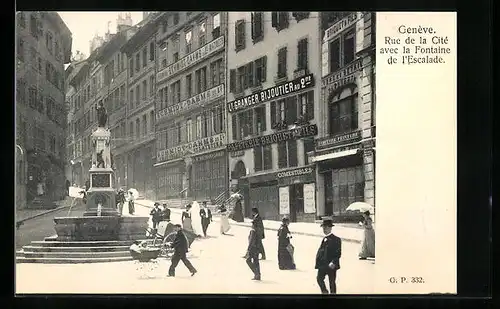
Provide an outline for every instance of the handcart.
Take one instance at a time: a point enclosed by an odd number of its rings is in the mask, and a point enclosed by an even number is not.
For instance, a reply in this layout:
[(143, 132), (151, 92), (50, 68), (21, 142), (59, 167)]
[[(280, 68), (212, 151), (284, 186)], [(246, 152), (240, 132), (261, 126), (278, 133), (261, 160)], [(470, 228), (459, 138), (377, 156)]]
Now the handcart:
[[(150, 247), (160, 249), (159, 255), (160, 257), (171, 258), (174, 252), (172, 245), (174, 241), (176, 234), (174, 230), (174, 225), (169, 222), (162, 221), (156, 230), (149, 228), (147, 230), (147, 234), (151, 240)], [(183, 230), (185, 236), (187, 241), (189, 248), (196, 238), (195, 233), (187, 230)]]

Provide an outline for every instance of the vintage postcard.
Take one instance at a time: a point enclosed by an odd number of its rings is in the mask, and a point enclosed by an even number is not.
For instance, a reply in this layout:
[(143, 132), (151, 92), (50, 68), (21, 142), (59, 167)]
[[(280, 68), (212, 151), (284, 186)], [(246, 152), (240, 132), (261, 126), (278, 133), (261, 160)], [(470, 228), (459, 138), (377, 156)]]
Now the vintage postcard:
[(18, 11), (16, 18), (16, 244), (15, 289), (17, 294), (61, 293), (258, 294), (404, 294), (457, 293), (456, 123), (457, 35), (456, 12), (171, 12), (66, 12)]

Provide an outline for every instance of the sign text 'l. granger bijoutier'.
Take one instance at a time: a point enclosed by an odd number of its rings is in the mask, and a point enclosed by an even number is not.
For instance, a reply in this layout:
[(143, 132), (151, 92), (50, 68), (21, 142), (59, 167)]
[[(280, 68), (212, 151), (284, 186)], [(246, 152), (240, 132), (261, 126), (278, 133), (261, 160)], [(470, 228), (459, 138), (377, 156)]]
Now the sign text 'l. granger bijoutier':
[(205, 91), (174, 105), (168, 106), (157, 113), (156, 119), (159, 120), (166, 117), (172, 117), (178, 114), (186, 112), (194, 108), (201, 106), (221, 97), (224, 95), (224, 84), (221, 84)]
[(267, 135), (257, 137), (232, 143), (227, 146), (228, 151), (233, 152), (241, 150), (248, 149), (259, 146), (263, 146), (271, 144), (290, 140), (294, 140), (310, 136), (314, 136), (318, 134), (318, 129), (316, 124), (311, 124), (309, 125), (303, 126), (296, 128)]
[(195, 154), (216, 149), (224, 146), (226, 142), (226, 133), (221, 133), (216, 135), (204, 138), (181, 145), (167, 149), (161, 150), (157, 152), (157, 162), (161, 162), (174, 160), (182, 158), (189, 154)]
[(197, 63), (207, 58), (224, 47), (224, 36), (220, 36), (184, 57), (178, 61), (168, 66), (157, 74), (157, 81), (158, 83)]
[(258, 92), (236, 100), (227, 103), (227, 110), (231, 113), (240, 110), (252, 107), (258, 104), (263, 103), (270, 100), (277, 99), (283, 96), (309, 88), (314, 86), (314, 81), (313, 74), (308, 74), (308, 75), (298, 78), (289, 82), (287, 82), (262, 90)]

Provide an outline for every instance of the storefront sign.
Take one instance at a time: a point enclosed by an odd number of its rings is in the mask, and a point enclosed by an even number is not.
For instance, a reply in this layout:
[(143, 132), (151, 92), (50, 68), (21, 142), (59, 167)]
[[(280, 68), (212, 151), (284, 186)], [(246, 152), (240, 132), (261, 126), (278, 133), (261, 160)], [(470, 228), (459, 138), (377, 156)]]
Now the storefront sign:
[(301, 183), (315, 182), (315, 166), (306, 166), (308, 167), (303, 167), (291, 170), (277, 172), (278, 183), (280, 186), (285, 185), (289, 185)]
[(184, 101), (171, 106), (165, 108), (157, 113), (156, 119), (159, 120), (162, 118), (176, 115), (187, 111), (191, 109), (208, 103), (224, 95), (224, 84), (221, 84), (202, 93), (196, 95)]
[(217, 135), (201, 139), (181, 145), (172, 148), (161, 150), (157, 152), (157, 162), (168, 161), (178, 159), (190, 154), (196, 153), (209, 150), (218, 148), (223, 146), (226, 142), (226, 133), (222, 133)]
[(194, 157), (192, 157), (192, 161), (195, 162), (210, 160), (217, 158), (223, 157), (225, 153), (225, 151), (219, 151), (215, 152), (209, 153)]
[(338, 146), (350, 143), (357, 142), (361, 140), (361, 131), (359, 130), (358, 130), (346, 133), (337, 135), (332, 137), (328, 137), (319, 139), (316, 142), (316, 149), (325, 149), (325, 148)]
[(316, 124), (312, 124), (310, 125), (302, 126), (297, 128), (268, 135), (261, 136), (246, 140), (235, 142), (228, 145), (228, 151), (234, 152), (240, 150), (249, 149), (258, 146), (263, 146), (271, 144), (285, 141), (290, 140), (294, 140), (309, 136), (314, 136), (318, 134), (318, 129)]
[(224, 36), (221, 36), (216, 39), (212, 41), (191, 53), (187, 55), (175, 63), (167, 67), (161, 71), (157, 75), (157, 81), (158, 83), (183, 70), (207, 58), (224, 47)]
[(326, 30), (324, 36), (323, 41), (326, 42), (332, 39), (351, 26), (355, 24), (358, 20), (358, 12), (353, 12), (336, 23)]
[(234, 158), (240, 157), (244, 155), (244, 151), (242, 150), (238, 151), (234, 151), (230, 153), (230, 155), (233, 159)]
[(304, 184), (303, 188), (304, 206), (304, 213), (316, 213), (315, 191), (315, 186), (314, 182), (309, 184)]
[(253, 106), (273, 99), (277, 99), (283, 96), (309, 88), (314, 86), (314, 81), (313, 74), (308, 74), (308, 75), (298, 78), (292, 81), (288, 82), (268, 88), (248, 96), (227, 103), (227, 110), (231, 113), (240, 110), (248, 108)]
[(330, 86), (329, 87), (330, 90), (333, 90), (341, 86), (349, 83), (354, 82), (357, 74), (362, 68), (362, 64), (361, 59), (358, 59), (353, 62), (347, 66), (329, 75), (322, 79), (322, 87)]
[(279, 211), (280, 215), (283, 215), (290, 214), (290, 208), (289, 187), (280, 187), (279, 190)]
[(314, 172), (314, 168), (312, 167), (302, 167), (304, 168), (300, 168), (292, 170), (279, 172), (277, 173), (277, 177), (280, 178), (292, 177), (305, 175), (309, 175), (313, 173)]

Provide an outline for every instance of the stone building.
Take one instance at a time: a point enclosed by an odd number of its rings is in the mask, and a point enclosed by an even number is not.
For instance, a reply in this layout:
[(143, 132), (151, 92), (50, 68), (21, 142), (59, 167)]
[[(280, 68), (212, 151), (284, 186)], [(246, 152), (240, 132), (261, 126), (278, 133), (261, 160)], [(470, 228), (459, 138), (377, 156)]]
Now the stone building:
[(25, 207), (36, 197), (42, 193), (43, 197), (53, 201), (64, 197), (65, 191), (65, 181), (64, 177), (66, 116), (64, 74), (64, 64), (70, 62), (72, 39), (71, 32), (56, 12), (30, 12), (25, 11), (16, 13), (16, 110), (16, 146), (17, 150), (16, 181), (17, 207)]
[(333, 215), (340, 220), (346, 221), (350, 218), (345, 209), (353, 202), (363, 200), (375, 206), (375, 184), (374, 180), (375, 146), (375, 13), (365, 12), (322, 12), (321, 103), (317, 105), (320, 118), (318, 122), (319, 132), (314, 151), (310, 153), (312, 162), (316, 164), (316, 173), (318, 216)]
[(228, 92), (227, 96), (229, 152), (230, 156), (229, 161), (231, 185), (244, 196), (245, 215), (249, 217), (251, 207), (257, 207), (264, 218), (278, 221), (283, 215), (288, 215), (292, 222), (301, 221), (311, 221), (316, 218), (315, 195), (315, 165), (309, 161), (308, 152), (314, 151), (314, 138), (318, 132), (317, 122), (319, 115), (321, 69), (320, 64), (320, 44), (321, 38), (319, 12), (230, 12), (228, 22), (229, 28), (227, 53), (228, 63)]
[(228, 171), (226, 150), (225, 90), (226, 70), (226, 12), (165, 12), (160, 17), (156, 35), (158, 46), (158, 66), (156, 78), (157, 88), (156, 117), (156, 160), (155, 169), (157, 180), (157, 198), (164, 199), (187, 197), (199, 200), (215, 200), (226, 195), (228, 190)]
[(119, 50), (132, 35), (135, 31), (134, 27), (119, 28), (117, 33), (108, 36), (109, 40), (99, 47), (85, 60), (71, 65), (68, 70), (73, 66), (74, 68), (68, 76), (68, 84), (72, 93), (70, 100), (72, 119), (69, 129), (71, 140), (67, 142), (74, 147), (68, 151), (73, 155), (68, 161), (71, 167), (72, 181), (83, 187), (88, 178), (88, 171), (91, 166), (92, 154), (91, 135), (97, 125), (97, 116), (96, 107), (101, 101), (108, 111), (108, 126), (112, 134), (111, 150), (114, 158), (114, 168), (118, 167), (115, 175), (117, 183), (124, 185), (125, 173), (123, 166), (125, 147), (127, 139), (126, 126), (127, 64), (127, 56)]
[(124, 131), (129, 132), (123, 152), (125, 155), (121, 164), (125, 170), (119, 174), (127, 178), (125, 183), (128, 188), (134, 188), (147, 197), (154, 198), (155, 179), (153, 169), (155, 154), (155, 95), (157, 62), (156, 49), (156, 34), (157, 14), (148, 16), (148, 20), (140, 25), (135, 34), (121, 47), (121, 51), (127, 55), (128, 62), (127, 81), (128, 96), (126, 112), (126, 123)]

